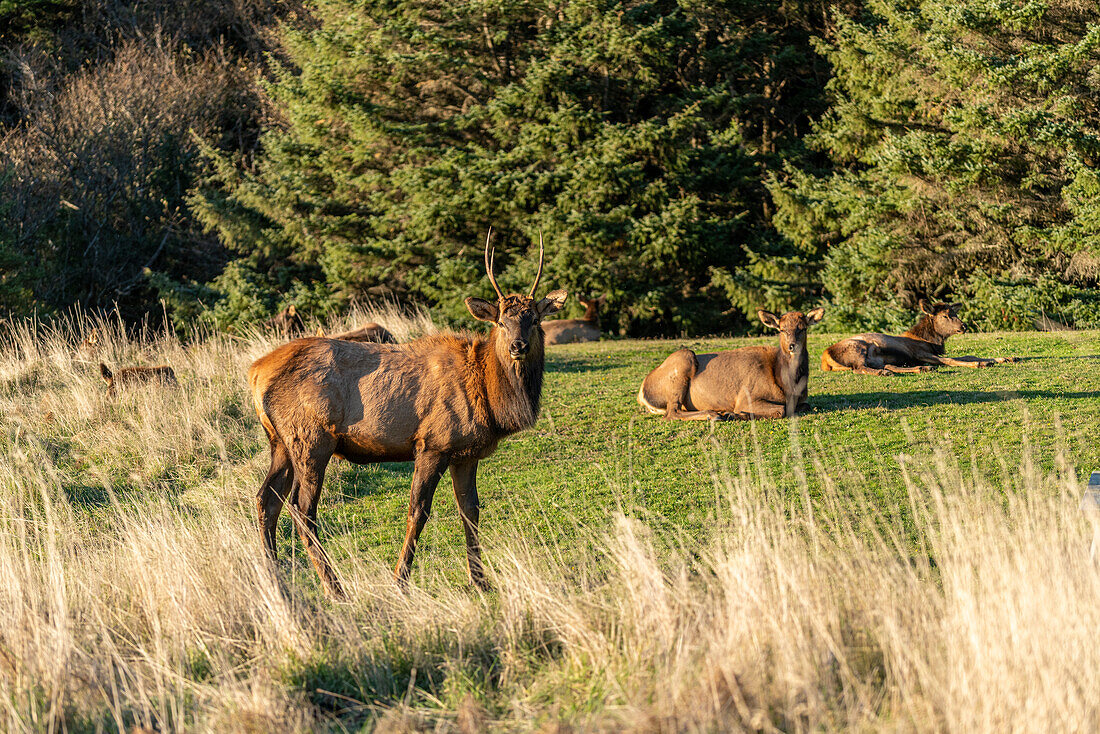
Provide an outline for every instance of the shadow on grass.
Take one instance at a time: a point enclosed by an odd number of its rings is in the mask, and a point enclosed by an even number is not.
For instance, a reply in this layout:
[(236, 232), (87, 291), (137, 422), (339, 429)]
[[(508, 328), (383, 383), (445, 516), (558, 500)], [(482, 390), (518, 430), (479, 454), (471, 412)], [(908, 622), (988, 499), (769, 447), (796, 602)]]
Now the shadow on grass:
[(329, 486), (330, 497), (337, 502), (353, 502), (363, 498), (388, 494), (397, 491), (408, 493), (411, 482), (414, 466), (413, 462), (391, 462), (366, 465), (356, 465), (349, 462), (342, 462), (331, 469), (325, 483)]
[(97, 485), (78, 483), (74, 484), (67, 484), (62, 487), (62, 491), (70, 504), (75, 504), (87, 507), (105, 507), (111, 504), (110, 494), (102, 484)]
[(1100, 391), (1084, 391), (1076, 392), (1049, 390), (960, 391), (942, 390), (926, 390), (922, 391), (898, 393), (885, 391), (879, 392), (854, 393), (825, 398), (811, 396), (810, 401), (813, 413), (825, 413), (872, 407), (894, 410), (935, 405), (961, 405), (977, 403), (993, 403), (1017, 400), (1055, 399), (1100, 399)]
[(623, 368), (629, 365), (625, 361), (602, 359), (598, 361), (591, 361), (583, 359), (560, 359), (548, 358), (546, 364), (546, 373), (578, 373), (604, 371)]

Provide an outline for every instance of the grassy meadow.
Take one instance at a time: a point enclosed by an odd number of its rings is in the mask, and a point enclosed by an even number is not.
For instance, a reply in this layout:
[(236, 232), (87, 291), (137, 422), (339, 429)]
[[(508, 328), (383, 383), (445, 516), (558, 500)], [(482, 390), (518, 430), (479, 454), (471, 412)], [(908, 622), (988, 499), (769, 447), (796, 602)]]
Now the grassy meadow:
[[(352, 599), (344, 604), (326, 600), (284, 513), (276, 572), (264, 562), (254, 521), (254, 493), (267, 469), (267, 446), (245, 391), (247, 365), (277, 343), (271, 335), (209, 336), (186, 345), (160, 334), (124, 335), (116, 324), (76, 320), (57, 329), (0, 326), (0, 507), (0, 730), (9, 731), (525, 731), (1079, 730), (1100, 727), (1099, 572), (1088, 552), (1096, 525), (1078, 508), (1083, 482), (1100, 461), (1095, 425), (1100, 417), (1100, 332), (974, 334), (951, 339), (948, 353), (1021, 357), (1017, 364), (889, 377), (820, 372), (815, 357), (836, 337), (811, 333), (810, 413), (796, 420), (748, 423), (667, 422), (644, 413), (634, 398), (644, 374), (679, 345), (703, 351), (775, 341), (771, 338), (604, 342), (551, 348), (541, 419), (533, 430), (507, 440), (479, 470), (484, 550), (495, 591), (482, 595), (466, 585), (462, 536), (447, 477), (441, 482), (407, 594), (399, 592), (390, 575), (403, 534), (412, 464), (330, 465), (319, 514), (324, 540)], [(100, 359), (112, 366), (170, 363), (181, 387), (134, 390), (111, 399), (97, 373)], [(425, 314), (408, 319), (391, 310), (354, 316), (379, 320), (402, 339), (433, 328)], [(98, 348), (77, 346), (95, 331)]]

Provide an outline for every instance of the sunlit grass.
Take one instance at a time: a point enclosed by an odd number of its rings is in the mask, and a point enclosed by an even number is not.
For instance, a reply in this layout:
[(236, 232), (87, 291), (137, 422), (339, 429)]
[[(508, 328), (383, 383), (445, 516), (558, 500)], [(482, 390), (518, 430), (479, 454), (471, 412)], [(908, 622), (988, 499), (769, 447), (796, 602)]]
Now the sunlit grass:
[[(261, 333), (242, 338), (210, 335), (184, 343), (163, 333), (127, 337), (112, 323), (75, 320), (56, 329), (24, 325), (0, 338), (0, 731), (111, 731), (139, 725), (162, 731), (524, 730), (562, 725), (582, 730), (1080, 730), (1100, 726), (1099, 573), (1088, 552), (1094, 529), (1079, 507), (1081, 482), (1096, 456), (1087, 440), (1096, 382), (1081, 369), (1097, 336), (975, 338), (973, 351), (1032, 348), (1031, 359), (1005, 368), (880, 380), (813, 373), (809, 417), (766, 424), (674, 424), (641, 415), (630, 388), (671, 344), (621, 341), (553, 352), (543, 418), (533, 431), (506, 441), (482, 469), (486, 556), (495, 592), (479, 595), (463, 582), (460, 528), (445, 485), (440, 488), (410, 593), (400, 593), (390, 575), (401, 533), (409, 466), (331, 470), (321, 511), (324, 532), (351, 601), (326, 601), (286, 524), (279, 568), (267, 567), (254, 524), (254, 493), (267, 467), (266, 447), (245, 394), (244, 372), (275, 340)], [(109, 398), (96, 370), (99, 359), (114, 365), (170, 363), (180, 378), (180, 388), (150, 387)], [(81, 355), (76, 348), (91, 329), (100, 333), (100, 352)], [(397, 334), (401, 326), (368, 312), (345, 325), (375, 319)], [(1003, 384), (1016, 384), (1015, 396), (993, 399)]]

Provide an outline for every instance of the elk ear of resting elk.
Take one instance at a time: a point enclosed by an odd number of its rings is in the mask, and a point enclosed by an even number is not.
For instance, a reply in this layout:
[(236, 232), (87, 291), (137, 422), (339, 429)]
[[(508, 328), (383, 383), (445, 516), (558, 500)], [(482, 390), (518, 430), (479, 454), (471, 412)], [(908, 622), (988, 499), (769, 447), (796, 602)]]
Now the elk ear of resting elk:
[(115, 394), (118, 388), (122, 388), (151, 383), (166, 385), (178, 385), (174, 370), (169, 365), (163, 365), (148, 367), (141, 366), (122, 368), (116, 372), (112, 372), (105, 363), (100, 362), (99, 366), (101, 375), (107, 385), (109, 394)]
[(586, 309), (584, 316), (578, 319), (559, 319), (544, 321), (542, 327), (546, 337), (546, 345), (599, 341), (601, 334), (599, 311), (607, 296), (592, 298), (578, 294), (577, 299)]
[(806, 337), (808, 327), (820, 321), (825, 310), (818, 308), (805, 313), (789, 312), (780, 317), (762, 309), (757, 314), (765, 325), (779, 331), (779, 346), (752, 346), (722, 352), (696, 355), (691, 349), (680, 349), (671, 355), (645, 378), (637, 396), (638, 402), (650, 412), (670, 419), (695, 420), (777, 418), (788, 417), (807, 408), (808, 384), (808, 359)]
[(940, 303), (931, 305), (921, 298), (918, 305), (922, 315), (918, 323), (898, 337), (879, 333), (865, 333), (845, 339), (830, 346), (822, 353), (821, 366), (824, 371), (853, 371), (860, 374), (881, 375), (930, 371), (939, 365), (977, 368), (983, 368), (994, 364), (1017, 361), (1014, 357), (987, 358), (970, 356), (952, 358), (944, 356), (946, 340), (952, 335), (965, 332), (966, 326), (957, 315), (960, 303)]
[(491, 455), (502, 438), (533, 425), (538, 415), (544, 364), (542, 318), (561, 309), (568, 294), (557, 289), (538, 301), (534, 296), (542, 271), (541, 236), (539, 270), (528, 295), (504, 295), (496, 284), (487, 236), (485, 257), (486, 269), (497, 296), (496, 303), (471, 297), (464, 301), (474, 318), (494, 325), (486, 337), (441, 333), (398, 345), (347, 342), (336, 339), (307, 338), (289, 342), (254, 362), (248, 373), (253, 402), (270, 442), (271, 466), (258, 492), (258, 514), (263, 542), (269, 558), (276, 558), (276, 524), (285, 502), (326, 592), (338, 599), (345, 594), (317, 533), (317, 506), (326, 469), (333, 455), (359, 464), (413, 460), (414, 466), (405, 537), (394, 574), (400, 584), (407, 584), (419, 536), (428, 518), (438, 481), (449, 469), (465, 534), (469, 579), (478, 587), (487, 588), (478, 537), (479, 505), (476, 476), (479, 461)]

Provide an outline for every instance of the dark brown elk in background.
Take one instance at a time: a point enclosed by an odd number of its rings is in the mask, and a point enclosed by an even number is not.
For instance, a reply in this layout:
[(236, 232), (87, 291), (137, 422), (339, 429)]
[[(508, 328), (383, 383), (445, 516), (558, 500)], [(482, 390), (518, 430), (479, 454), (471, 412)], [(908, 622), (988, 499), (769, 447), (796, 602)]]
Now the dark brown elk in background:
[(163, 365), (148, 367), (139, 366), (123, 368), (113, 373), (106, 364), (100, 362), (100, 374), (107, 384), (109, 394), (113, 394), (120, 388), (152, 383), (164, 385), (178, 385), (174, 370), (169, 365)]
[(586, 309), (584, 316), (578, 319), (560, 319), (545, 321), (541, 324), (546, 337), (546, 345), (599, 341), (601, 334), (600, 320), (598, 310), (603, 304), (606, 297), (591, 298), (578, 294), (577, 299)]
[(851, 370), (861, 374), (879, 375), (924, 372), (941, 365), (975, 368), (987, 367), (993, 364), (1017, 361), (1011, 357), (986, 358), (971, 356), (953, 358), (944, 356), (946, 340), (952, 335), (966, 332), (966, 327), (956, 313), (961, 303), (930, 305), (922, 298), (918, 305), (923, 315), (916, 325), (898, 337), (879, 333), (866, 333), (845, 339), (830, 346), (822, 353), (821, 366), (823, 371), (842, 371)]
[(285, 339), (299, 336), (305, 333), (305, 325), (304, 320), (294, 304), (292, 304), (284, 309), (267, 321), (268, 326), (273, 328)]
[(722, 352), (696, 355), (691, 349), (681, 349), (675, 352), (645, 378), (637, 396), (638, 402), (650, 412), (671, 419), (694, 420), (774, 418), (789, 417), (806, 408), (808, 393), (808, 356), (806, 348), (807, 328), (822, 318), (824, 309), (818, 308), (807, 313), (789, 312), (780, 317), (763, 310), (757, 312), (764, 325), (779, 330), (780, 346), (752, 346)]
[(270, 441), (271, 467), (258, 492), (258, 514), (266, 552), (276, 558), (276, 524), (285, 501), (327, 593), (340, 598), (344, 591), (317, 536), (316, 510), (327, 465), (334, 455), (359, 464), (413, 460), (414, 466), (405, 539), (395, 571), (398, 582), (407, 583), (418, 539), (428, 518), (438, 480), (449, 469), (465, 533), (469, 578), (478, 587), (486, 588), (478, 538), (479, 506), (476, 477), (478, 462), (492, 454), (502, 438), (532, 426), (538, 416), (544, 365), (542, 318), (561, 309), (568, 294), (558, 289), (539, 301), (534, 298), (542, 272), (541, 237), (539, 270), (528, 295), (504, 295), (496, 284), (487, 237), (485, 257), (486, 270), (497, 295), (496, 303), (468, 297), (465, 305), (476, 319), (494, 324), (487, 337), (447, 333), (423, 337), (401, 345), (355, 344), (333, 339), (307, 338), (289, 342), (256, 361), (249, 370), (249, 383), (255, 407)]
[(398, 343), (391, 333), (381, 325), (374, 322), (369, 322), (358, 328), (332, 335), (326, 334), (322, 328), (318, 328), (317, 336), (346, 341), (359, 342), (369, 342), (387, 344), (394, 344)]

